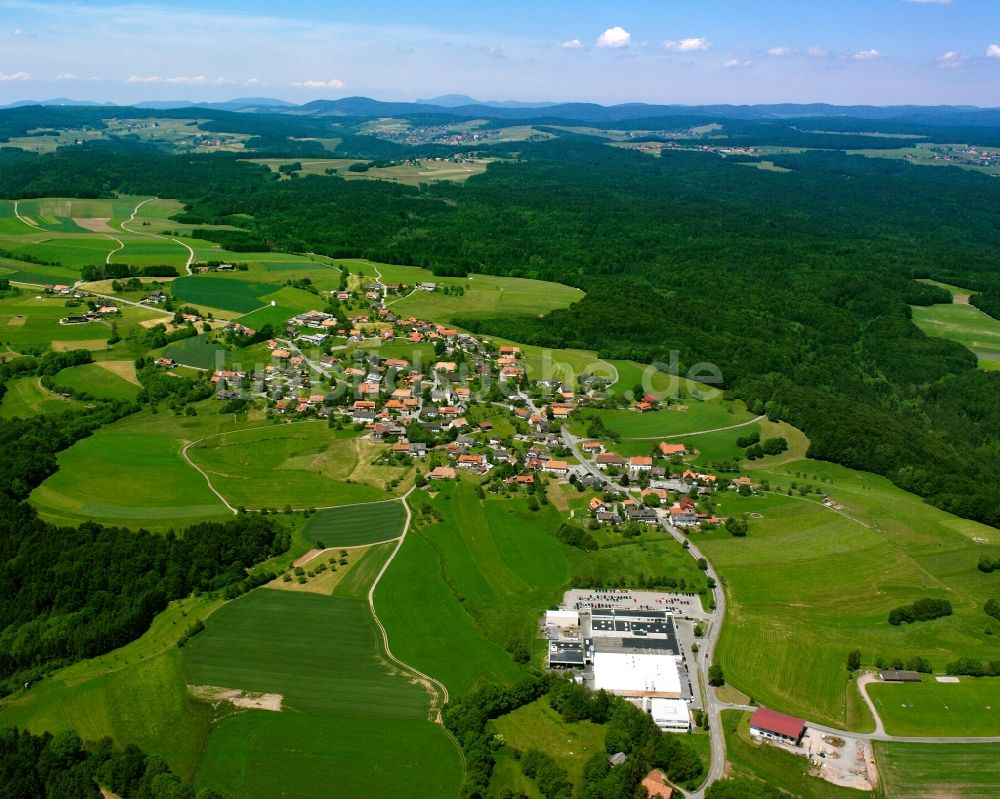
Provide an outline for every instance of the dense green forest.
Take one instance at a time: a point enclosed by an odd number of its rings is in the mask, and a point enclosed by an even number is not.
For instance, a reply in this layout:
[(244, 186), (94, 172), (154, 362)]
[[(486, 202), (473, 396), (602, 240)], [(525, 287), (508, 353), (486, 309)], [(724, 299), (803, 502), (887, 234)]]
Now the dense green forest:
[(419, 187), (317, 176), (279, 182), (263, 169), (230, 157), (125, 155), (100, 152), (59, 153), (14, 164), (0, 175), (0, 194), (9, 197), (43, 194), (95, 196), (112, 190), (180, 197), (189, 204), (182, 221), (198, 223), (236, 222), (246, 228), (245, 213), (252, 216), (246, 239), (278, 248), (427, 266), (439, 274), (462, 275), (472, 271), (547, 279), (581, 287), (588, 295), (571, 307), (540, 318), (468, 318), (463, 326), (536, 344), (597, 349), (602, 356), (668, 363), (675, 349), (684, 367), (703, 360), (720, 366), (727, 389), (756, 409), (801, 426), (813, 442), (809, 455), (880, 473), (952, 512), (996, 525), (1000, 522), (1000, 501), (994, 488), (1000, 476), (1000, 375), (976, 371), (974, 356), (958, 344), (925, 336), (910, 321), (909, 305), (947, 301), (944, 291), (915, 281), (916, 277), (946, 278), (984, 293), (1000, 283), (998, 181), (975, 173), (821, 151), (775, 157), (788, 173), (768, 172), (701, 153), (674, 152), (657, 159), (576, 136), (544, 142), (506, 144), (492, 152), (512, 157), (462, 185), (442, 183)]
[[(14, 728), (0, 730), (0, 794), (6, 799), (101, 799), (103, 786), (122, 799), (196, 799), (194, 790), (180, 781), (161, 758), (146, 755), (133, 744), (117, 751), (109, 738), (86, 746), (73, 732), (37, 735)], [(222, 799), (213, 790), (198, 792), (197, 799)]]

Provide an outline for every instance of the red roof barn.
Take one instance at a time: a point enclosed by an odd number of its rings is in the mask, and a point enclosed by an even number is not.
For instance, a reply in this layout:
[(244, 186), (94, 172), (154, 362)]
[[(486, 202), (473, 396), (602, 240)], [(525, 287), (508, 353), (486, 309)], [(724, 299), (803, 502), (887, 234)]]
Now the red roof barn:
[(750, 730), (751, 734), (791, 744), (798, 745), (805, 731), (806, 721), (793, 717), (759, 706), (754, 712), (750, 721)]

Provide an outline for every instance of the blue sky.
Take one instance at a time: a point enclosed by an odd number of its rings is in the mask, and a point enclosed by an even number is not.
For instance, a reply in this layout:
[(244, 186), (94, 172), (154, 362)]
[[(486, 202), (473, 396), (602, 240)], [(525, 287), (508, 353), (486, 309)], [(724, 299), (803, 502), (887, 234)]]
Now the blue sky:
[(502, 3), (385, 1), (175, 0), (138, 3), (0, 0), (0, 102), (56, 97), (131, 102), (147, 99), (211, 100), (254, 95), (299, 101), (357, 95), (389, 99), (413, 99), (457, 91), (477, 98), (598, 102), (729, 103), (791, 102), (965, 104), (1000, 106), (1000, 0), (604, 0), (506, 0)]

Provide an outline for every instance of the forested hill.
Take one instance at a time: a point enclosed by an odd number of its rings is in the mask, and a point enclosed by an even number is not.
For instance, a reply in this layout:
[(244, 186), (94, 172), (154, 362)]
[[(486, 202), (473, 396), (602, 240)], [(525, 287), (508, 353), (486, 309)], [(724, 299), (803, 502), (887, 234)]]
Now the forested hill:
[(775, 157), (786, 172), (767, 171), (710, 154), (675, 152), (656, 158), (576, 137), (492, 151), (512, 158), (459, 186), (441, 183), (419, 188), (322, 176), (277, 182), (265, 170), (227, 158), (64, 153), (22, 161), (0, 173), (0, 193), (93, 194), (112, 190), (180, 197), (190, 203), (185, 222), (233, 222), (232, 213), (255, 217), (245, 239), (282, 248), (429, 266), (440, 274), (482, 272), (543, 278), (579, 286), (588, 292), (584, 301), (541, 319), (468, 319), (467, 326), (533, 343), (600, 349), (602, 355), (664, 361), (675, 348), (686, 365), (703, 360), (720, 364), (730, 389), (758, 408), (802, 426), (813, 442), (810, 455), (877, 472), (961, 515), (1000, 525), (1000, 375), (979, 372), (972, 354), (957, 344), (927, 337), (910, 322), (908, 306), (948, 300), (941, 291), (913, 279), (932, 275), (983, 290), (1000, 287), (999, 181), (976, 173), (826, 152)]

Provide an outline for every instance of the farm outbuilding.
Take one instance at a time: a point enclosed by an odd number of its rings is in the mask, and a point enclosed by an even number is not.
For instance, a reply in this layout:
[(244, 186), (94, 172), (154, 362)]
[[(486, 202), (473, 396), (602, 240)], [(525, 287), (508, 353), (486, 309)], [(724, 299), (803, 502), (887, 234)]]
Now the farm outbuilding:
[(806, 724), (804, 720), (786, 715), (763, 707), (758, 707), (754, 712), (750, 720), (750, 733), (756, 736), (793, 745), (799, 744), (805, 732)]
[(921, 682), (921, 677), (919, 672), (914, 671), (891, 669), (884, 669), (879, 671), (880, 679), (885, 682)]

